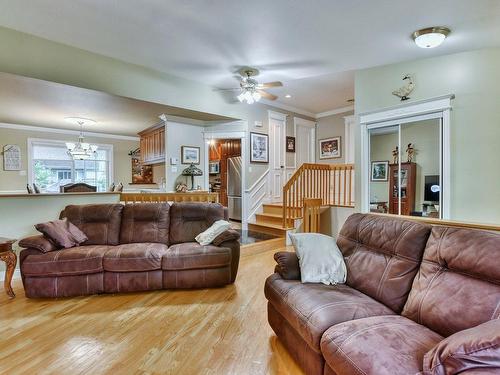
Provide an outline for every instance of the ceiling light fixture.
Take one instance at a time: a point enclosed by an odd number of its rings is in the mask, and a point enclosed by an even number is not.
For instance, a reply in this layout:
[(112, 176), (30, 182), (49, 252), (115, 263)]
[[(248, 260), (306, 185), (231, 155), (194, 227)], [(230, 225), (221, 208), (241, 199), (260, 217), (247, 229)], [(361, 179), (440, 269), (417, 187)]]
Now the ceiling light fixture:
[(290, 94), (286, 94), (285, 97), (286, 98), (291, 98), (291, 95)]
[(74, 117), (69, 117), (64, 119), (71, 124), (80, 125), (80, 132), (77, 143), (68, 142), (66, 143), (67, 151), (68, 155), (72, 157), (72, 159), (77, 160), (86, 160), (96, 156), (98, 147), (97, 145), (86, 143), (84, 141), (83, 126), (86, 125), (94, 124), (97, 122), (90, 119)]
[(426, 28), (415, 31), (412, 35), (412, 37), (418, 47), (423, 48), (434, 48), (442, 44), (445, 39), (449, 34), (451, 32), (449, 28), (441, 26), (434, 27)]

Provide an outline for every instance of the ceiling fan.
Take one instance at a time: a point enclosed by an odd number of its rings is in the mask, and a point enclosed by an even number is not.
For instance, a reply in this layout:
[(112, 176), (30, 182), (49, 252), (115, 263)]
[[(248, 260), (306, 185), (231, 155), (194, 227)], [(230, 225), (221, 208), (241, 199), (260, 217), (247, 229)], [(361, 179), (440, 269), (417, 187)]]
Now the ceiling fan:
[(252, 78), (259, 75), (259, 70), (255, 68), (243, 67), (237, 72), (241, 77), (239, 89), (230, 89), (233, 90), (239, 90), (241, 91), (237, 98), (240, 102), (246, 101), (249, 105), (250, 104), (257, 102), (262, 98), (270, 100), (275, 100), (279, 97), (263, 90), (267, 88), (278, 87), (283, 86), (282, 82), (278, 81), (271, 82), (265, 83), (258, 83), (257, 79)]

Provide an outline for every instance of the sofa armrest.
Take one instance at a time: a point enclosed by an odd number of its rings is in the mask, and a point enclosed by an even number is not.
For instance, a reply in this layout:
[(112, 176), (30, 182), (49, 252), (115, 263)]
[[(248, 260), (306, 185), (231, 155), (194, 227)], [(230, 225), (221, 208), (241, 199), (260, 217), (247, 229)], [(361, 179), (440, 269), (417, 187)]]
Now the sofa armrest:
[(26, 237), (19, 241), (19, 246), (26, 249), (30, 248), (38, 250), (43, 253), (48, 253), (46, 252), (54, 251), (59, 249), (59, 247), (49, 240), (42, 235), (33, 235), (35, 236)]
[(474, 370), (495, 369), (500, 372), (500, 319), (495, 319), (469, 329), (458, 332), (444, 339), (425, 354), (423, 362), (423, 374), (428, 375), (433, 375), (466, 373), (466, 370)]
[(240, 244), (238, 240), (229, 240), (223, 242), (216, 246), (221, 247), (229, 248), (231, 251), (231, 283), (235, 283), (234, 282), (236, 278), (239, 265), (240, 253)]
[(275, 270), (276, 273), (279, 273), (282, 278), (288, 280), (300, 280), (301, 278), (298, 256), (293, 252), (288, 252), (282, 251), (274, 254), (274, 258), (277, 263)]
[(240, 236), (239, 232), (233, 229), (230, 229), (225, 231), (216, 237), (212, 242), (215, 246), (220, 246), (223, 242), (230, 241), (237, 241), (240, 237)]

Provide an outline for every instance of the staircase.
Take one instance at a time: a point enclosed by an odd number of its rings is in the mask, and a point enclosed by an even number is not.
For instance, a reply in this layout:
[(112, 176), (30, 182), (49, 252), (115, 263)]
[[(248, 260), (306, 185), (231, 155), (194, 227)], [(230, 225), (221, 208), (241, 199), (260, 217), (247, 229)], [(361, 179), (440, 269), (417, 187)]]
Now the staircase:
[(284, 203), (263, 204), (261, 213), (255, 214), (255, 221), (247, 223), (250, 230), (286, 237), (287, 231), (294, 230), (302, 221), (304, 214), (304, 201), (314, 205), (308, 207), (306, 224), (312, 223), (315, 231), (319, 229), (319, 207), (354, 207), (353, 195), (354, 187), (354, 166), (350, 164), (314, 164), (308, 163), (300, 166), (283, 188)]

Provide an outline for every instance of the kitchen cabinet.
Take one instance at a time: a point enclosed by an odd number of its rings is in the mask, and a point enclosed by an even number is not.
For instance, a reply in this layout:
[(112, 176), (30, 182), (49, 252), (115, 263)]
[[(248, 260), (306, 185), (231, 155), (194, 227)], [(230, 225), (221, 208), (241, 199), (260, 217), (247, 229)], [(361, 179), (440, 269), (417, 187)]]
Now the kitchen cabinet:
[(151, 164), (157, 164), (165, 162), (165, 126), (163, 122), (161, 123), (146, 129), (138, 133), (140, 137), (140, 143), (141, 159), (142, 163), (146, 165)]

